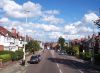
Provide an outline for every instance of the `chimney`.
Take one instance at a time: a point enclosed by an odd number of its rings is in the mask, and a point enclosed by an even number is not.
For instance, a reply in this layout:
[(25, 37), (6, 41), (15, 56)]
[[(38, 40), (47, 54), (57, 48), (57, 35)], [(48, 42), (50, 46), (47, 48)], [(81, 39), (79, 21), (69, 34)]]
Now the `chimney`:
[(14, 28), (12, 28), (12, 33), (16, 33), (16, 29)]

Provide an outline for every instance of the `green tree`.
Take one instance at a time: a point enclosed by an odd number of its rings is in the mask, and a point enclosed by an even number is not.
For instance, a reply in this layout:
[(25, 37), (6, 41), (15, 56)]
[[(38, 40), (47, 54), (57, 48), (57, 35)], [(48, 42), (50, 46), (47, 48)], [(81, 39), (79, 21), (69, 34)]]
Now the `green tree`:
[(41, 49), (38, 41), (33, 41), (33, 48), (36, 52), (37, 51)]
[(34, 52), (39, 50), (40, 48), (40, 46), (38, 42), (33, 40), (29, 41), (26, 45), (26, 51), (29, 51), (34, 53)]
[(99, 29), (100, 27), (100, 18), (96, 20), (95, 20), (94, 24), (95, 22), (95, 25), (97, 25)]
[(58, 42), (60, 45), (62, 51), (64, 48), (65, 39), (63, 37), (59, 37)]

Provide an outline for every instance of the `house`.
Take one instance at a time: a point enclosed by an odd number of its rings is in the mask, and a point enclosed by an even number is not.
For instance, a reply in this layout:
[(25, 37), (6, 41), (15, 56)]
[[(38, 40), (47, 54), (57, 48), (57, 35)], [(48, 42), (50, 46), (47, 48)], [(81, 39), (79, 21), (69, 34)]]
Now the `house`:
[(3, 50), (9, 50), (9, 45), (10, 43), (9, 42), (11, 38), (10, 33), (8, 30), (1, 26), (0, 27), (0, 49)]
[(16, 32), (16, 29), (12, 28), (11, 32), (9, 31), (5, 28), (1, 26), (0, 27), (0, 51), (5, 50), (15, 51), (21, 48), (23, 48), (24, 41), (24, 37), (23, 37), (18, 33), (20, 32)]

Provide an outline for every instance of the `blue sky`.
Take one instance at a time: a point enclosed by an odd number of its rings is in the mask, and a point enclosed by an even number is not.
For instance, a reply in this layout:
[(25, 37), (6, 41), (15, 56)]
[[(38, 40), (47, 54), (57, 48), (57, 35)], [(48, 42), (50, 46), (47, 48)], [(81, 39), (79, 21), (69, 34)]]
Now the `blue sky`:
[(97, 11), (98, 9), (99, 7), (100, 9), (100, 0), (16, 0), (17, 3), (22, 4), (25, 2), (29, 1), (33, 1), (32, 2), (41, 4), (43, 7), (43, 9), (49, 10), (52, 9), (50, 10), (55, 9), (56, 9), (60, 11), (61, 15), (60, 13), (59, 17), (63, 17), (66, 21), (67, 22), (72, 22), (78, 20), (80, 20), (84, 15), (86, 13), (90, 11)]
[[(99, 28), (98, 30), (97, 27), (93, 25), (93, 20), (99, 19), (98, 18), (98, 10), (100, 7), (100, 0), (0, 0), (0, 21), (1, 25), (10, 30), (11, 30), (12, 27), (17, 29), (21, 34), (22, 35), (29, 34), (27, 35), (34, 37), (32, 38), (44, 41), (57, 41), (58, 37), (62, 36), (63, 37), (67, 40), (71, 39), (87, 37), (88, 35), (92, 35), (93, 33), (93, 26), (95, 29), (95, 33), (99, 32)], [(25, 22), (26, 16), (28, 20), (27, 23)], [(24, 12), (27, 11), (29, 12)]]

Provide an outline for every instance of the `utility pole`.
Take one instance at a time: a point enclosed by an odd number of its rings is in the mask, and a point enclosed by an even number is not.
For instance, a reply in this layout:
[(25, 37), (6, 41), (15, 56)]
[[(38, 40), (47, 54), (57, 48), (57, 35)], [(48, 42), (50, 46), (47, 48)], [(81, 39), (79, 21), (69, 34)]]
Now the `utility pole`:
[[(25, 50), (26, 38), (26, 33), (25, 36), (24, 41), (24, 45), (23, 52), (24, 52), (22, 64), (23, 65), (25, 66), (25, 54), (26, 56)], [(25, 14), (26, 14), (25, 23), (26, 25), (27, 23), (27, 13), (30, 11), (24, 10)]]

